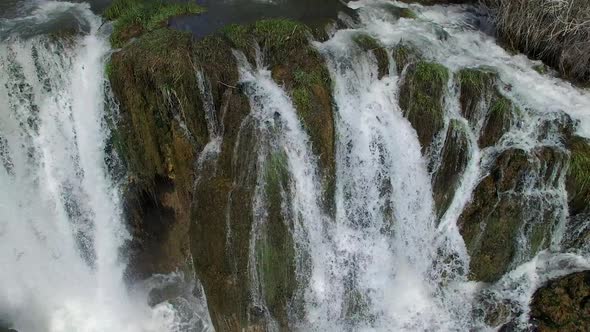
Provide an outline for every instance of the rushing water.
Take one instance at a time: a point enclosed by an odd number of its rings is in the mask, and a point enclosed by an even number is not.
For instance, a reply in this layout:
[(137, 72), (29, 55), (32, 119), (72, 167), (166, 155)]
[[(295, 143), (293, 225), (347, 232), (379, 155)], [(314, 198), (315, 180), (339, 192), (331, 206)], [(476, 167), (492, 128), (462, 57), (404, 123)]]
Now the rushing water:
[[(564, 149), (558, 137), (538, 135), (544, 122), (559, 116), (557, 112), (564, 111), (578, 121), (577, 134), (586, 137), (590, 134), (590, 95), (562, 80), (538, 73), (533, 68), (537, 63), (521, 55), (511, 55), (497, 45), (495, 40), (480, 29), (485, 18), (469, 7), (432, 7), (410, 6), (418, 15), (418, 19), (403, 19), (387, 8), (392, 2), (368, 0), (348, 3), (358, 14), (358, 20), (341, 18), (349, 27), (334, 32), (328, 41), (314, 44), (325, 59), (332, 78), (337, 136), (336, 209), (334, 218), (324, 214), (318, 204), (321, 193), (317, 176), (317, 162), (310, 153), (309, 140), (293, 117), (293, 105), (286, 95), (270, 80), (267, 70), (242, 70), (242, 80), (256, 87), (249, 93), (254, 116), (273, 119), (281, 133), (274, 148), (286, 152), (291, 178), (291, 215), (295, 222), (294, 235), (303, 256), (311, 257), (311, 266), (302, 265), (299, 274), (308, 276), (305, 292), (305, 319), (295, 325), (302, 330), (329, 331), (401, 331), (459, 331), (489, 329), (482, 314), (482, 300), (506, 304), (525, 330), (530, 298), (537, 287), (550, 278), (590, 267), (586, 254), (561, 252), (561, 243), (568, 215), (564, 179), (566, 167), (555, 167), (552, 177), (557, 183), (556, 187), (539, 185), (538, 173), (529, 173), (524, 195), (527, 223), (543, 222), (543, 216), (532, 208), (538, 204), (550, 208), (557, 221), (551, 228), (550, 248), (531, 258), (525, 229), (521, 230), (518, 250), (511, 266), (513, 270), (495, 284), (487, 285), (469, 281), (467, 274), (470, 259), (457, 226), (457, 220), (470, 200), (477, 184), (488, 172), (496, 156), (510, 147), (528, 151), (547, 146)], [(510, 87), (502, 93), (523, 110), (521, 122), (507, 133), (497, 145), (483, 149), (477, 146), (483, 120), (472, 124), (460, 114), (458, 84), (452, 77), (445, 95), (445, 132), (451, 120), (459, 121), (467, 132), (469, 159), (449, 208), (438, 223), (434, 212), (431, 179), (437, 167), (437, 155), (445, 144), (455, 144), (441, 140), (423, 157), (416, 132), (404, 117), (398, 105), (398, 89), (404, 73), (397, 73), (392, 62), (388, 76), (378, 79), (377, 60), (371, 53), (364, 52), (354, 43), (354, 36), (361, 33), (369, 34), (385, 47), (392, 47), (403, 40), (417, 47), (425, 58), (445, 65), (453, 74), (463, 68), (486, 66), (497, 71), (503, 84)], [(254, 238), (260, 234), (260, 224), (266, 222), (259, 213), (253, 230)], [(429, 174), (427, 165), (430, 161), (435, 167)], [(409, 7), (402, 3), (394, 3), (399, 7)]]
[[(509, 54), (481, 29), (482, 16), (469, 7), (426, 7), (393, 2), (398, 7), (412, 7), (418, 19), (404, 19), (387, 9), (391, 1), (360, 0), (347, 5), (358, 12), (358, 20), (340, 17), (346, 28), (332, 32), (328, 41), (313, 43), (324, 58), (333, 82), (336, 137), (336, 188), (334, 213), (328, 213), (322, 205), (322, 184), (318, 162), (289, 95), (272, 77), (259, 53), (255, 66), (236, 50), (243, 92), (249, 97), (251, 110), (241, 126), (256, 128), (257, 175), (248, 266), (254, 303), (264, 308), (265, 288), (258, 274), (257, 244), (263, 239), (268, 207), (265, 187), (269, 163), (280, 160), (289, 173), (289, 183), (279, 192), (284, 202), (281, 213), (290, 221), (297, 252), (296, 271), (301, 289), (294, 298), (302, 303), (303, 313), (292, 326), (303, 331), (460, 331), (489, 329), (480, 313), (482, 298), (507, 305), (524, 329), (531, 295), (544, 281), (573, 271), (590, 268), (588, 251), (567, 252), (560, 247), (568, 218), (564, 177), (567, 167), (555, 168), (555, 187), (538, 186), (537, 174), (530, 174), (524, 201), (550, 205), (557, 221), (551, 228), (550, 248), (531, 258), (524, 230), (510, 272), (491, 286), (467, 280), (470, 259), (456, 224), (480, 180), (488, 173), (497, 154), (514, 147), (529, 151), (546, 146), (565, 149), (556, 137), (538, 135), (544, 122), (563, 110), (579, 121), (576, 134), (590, 138), (590, 94), (556, 78), (539, 74), (533, 68), (537, 63), (521, 55)], [(208, 323), (201, 305), (185, 299), (148, 306), (147, 290), (176, 282), (180, 275), (156, 276), (141, 286), (130, 287), (123, 282), (126, 263), (120, 251), (128, 235), (122, 222), (118, 183), (108, 174), (105, 147), (109, 132), (105, 117), (116, 111), (102, 72), (110, 49), (99, 18), (84, 3), (44, 2), (26, 7), (20, 18), (0, 18), (0, 253), (0, 322), (12, 323), (20, 332), (183, 331), (196, 331)], [(445, 95), (445, 132), (453, 119), (466, 128), (469, 159), (451, 204), (439, 220), (435, 212), (432, 183), (439, 159), (445, 136), (441, 134), (433, 148), (423, 155), (416, 132), (400, 110), (398, 94), (405, 73), (397, 73), (391, 53), (389, 74), (379, 79), (376, 56), (359, 48), (353, 38), (361, 33), (369, 34), (383, 46), (391, 48), (403, 40), (416, 46), (425, 58), (445, 65), (454, 74), (462, 68), (485, 66), (494, 68), (507, 88), (502, 93), (523, 110), (522, 119), (495, 146), (479, 148), (481, 123), (472, 124), (460, 114), (458, 83), (452, 76)], [(199, 171), (211, 168), (222, 146), (224, 127), (217, 127), (210, 83), (199, 70), (195, 92), (202, 94), (211, 139), (196, 164)], [(82, 34), (57, 38), (46, 34), (64, 21)], [(277, 330), (277, 322), (265, 311), (269, 330)], [(543, 220), (535, 211), (528, 211), (527, 220)]]
[[(0, 184), (0, 266), (0, 322), (11, 324), (21, 332), (47, 331), (51, 332), (156, 331), (193, 331), (199, 324), (191, 320), (191, 329), (182, 326), (195, 316), (191, 307), (189, 313), (181, 312), (186, 303), (164, 303), (153, 308), (147, 306), (147, 292), (141, 289), (128, 289), (124, 282), (125, 260), (120, 257), (120, 249), (128, 235), (121, 219), (121, 205), (117, 183), (108, 175), (105, 147), (109, 132), (105, 117), (113, 106), (105, 94), (108, 89), (103, 73), (109, 50), (106, 34), (98, 29), (103, 21), (91, 12), (89, 5), (61, 2), (43, 2), (21, 17), (1, 20), (0, 69)], [(42, 33), (66, 20), (83, 30), (81, 35), (61, 36)], [(167, 282), (154, 279), (151, 286), (156, 287)]]

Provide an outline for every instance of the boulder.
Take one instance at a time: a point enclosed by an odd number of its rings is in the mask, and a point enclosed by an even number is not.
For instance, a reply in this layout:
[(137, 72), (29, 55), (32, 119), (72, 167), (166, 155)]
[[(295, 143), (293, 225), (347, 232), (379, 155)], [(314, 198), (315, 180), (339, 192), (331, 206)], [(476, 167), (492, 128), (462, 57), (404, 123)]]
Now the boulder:
[(590, 271), (583, 271), (552, 280), (537, 290), (534, 294), (531, 303), (530, 319), (535, 331), (544, 332), (558, 331), (569, 332), (587, 331), (590, 330)]
[(442, 152), (440, 166), (433, 176), (433, 189), (435, 205), (438, 217), (440, 218), (448, 208), (460, 183), (464, 171), (470, 158), (469, 151), (469, 142), (465, 126), (461, 121), (454, 119), (450, 121)]
[(529, 152), (518, 149), (509, 149), (501, 153), (496, 159), (488, 175), (484, 177), (475, 189), (472, 200), (467, 206), (458, 220), (460, 230), (471, 258), (470, 265), (470, 278), (477, 281), (494, 282), (515, 266), (531, 258), (539, 251), (548, 247), (552, 228), (560, 218), (561, 206), (553, 200), (545, 198), (558, 188), (558, 181), (554, 175), (562, 173), (567, 163), (567, 153), (555, 147), (542, 147)]
[(408, 66), (406, 74), (403, 81), (400, 86), (399, 99), (400, 106), (405, 116), (416, 130), (423, 152), (429, 148), (435, 137), (444, 127), (444, 96), (449, 78), (448, 70), (442, 65), (435, 63), (423, 61), (419, 61)]
[(479, 132), (478, 145), (483, 148), (495, 145), (501, 138), (516, 122), (516, 115), (520, 112), (514, 106), (512, 102), (501, 94), (498, 87), (500, 83), (496, 73), (485, 68), (467, 68), (459, 71), (457, 75), (460, 89), (460, 98), (461, 110), (464, 117), (469, 120), (472, 128)]

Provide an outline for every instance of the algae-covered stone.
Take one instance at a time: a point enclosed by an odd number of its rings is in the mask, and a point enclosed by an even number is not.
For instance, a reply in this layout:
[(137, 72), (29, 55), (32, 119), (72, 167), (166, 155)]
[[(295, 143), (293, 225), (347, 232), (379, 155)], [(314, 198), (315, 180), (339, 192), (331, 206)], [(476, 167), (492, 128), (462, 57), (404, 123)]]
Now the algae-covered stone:
[(422, 61), (410, 65), (400, 89), (400, 106), (406, 116), (417, 132), (420, 143), (424, 152), (429, 147), (435, 136), (441, 131), (444, 126), (444, 96), (449, 76), (448, 70), (440, 64)]
[(568, 146), (571, 154), (570, 159), (570, 164), (567, 177), (566, 186), (568, 194), (569, 208), (572, 215), (587, 211), (590, 204), (590, 145), (587, 139), (577, 136), (573, 136), (568, 143)]
[[(566, 154), (557, 148), (545, 147), (529, 152), (518, 149), (509, 149), (498, 156), (490, 172), (475, 189), (473, 198), (463, 212), (458, 221), (459, 228), (471, 257), (470, 266), (470, 276), (473, 280), (492, 282), (497, 280), (516, 264), (533, 257), (536, 253), (549, 245), (551, 231), (559, 219), (561, 206), (551, 203), (541, 192), (545, 190), (550, 192), (558, 189), (556, 178), (547, 174), (560, 174), (565, 166)], [(539, 194), (528, 194), (531, 189), (538, 190)]]
[(331, 205), (330, 199), (333, 195), (335, 164), (335, 130), (334, 126), (330, 76), (322, 57), (309, 41), (312, 31), (306, 26), (295, 21), (280, 19), (282, 20), (263, 20), (249, 26), (234, 25), (224, 28), (222, 32), (223, 36), (228, 39), (233, 46), (245, 52), (252, 63), (254, 43), (258, 43), (265, 54), (274, 80), (283, 86), (291, 94), (292, 100), (304, 127), (309, 134), (314, 154), (318, 157), (325, 185), (327, 205)]
[(183, 2), (167, 2), (156, 0), (114, 0), (104, 13), (104, 17), (109, 20), (116, 20), (113, 33), (111, 35), (111, 43), (116, 47), (120, 47), (132, 38), (140, 36), (141, 34), (155, 30), (164, 26), (169, 18), (182, 15), (191, 15), (198, 14), (204, 11), (204, 8), (191, 1)]
[(378, 78), (380, 79), (389, 73), (389, 61), (387, 52), (384, 47), (379, 44), (374, 38), (364, 33), (361, 33), (354, 36), (353, 40), (360, 49), (365, 52), (370, 52), (375, 58), (377, 62), (377, 70)]
[(284, 207), (284, 203), (290, 194), (289, 189), (290, 176), (287, 167), (287, 156), (282, 152), (277, 151), (270, 154), (265, 165), (265, 190), (267, 209), (266, 218), (260, 228), (256, 245), (257, 267), (261, 289), (266, 303), (270, 311), (284, 329), (288, 328), (288, 309), (294, 295), (296, 285), (295, 262), (295, 248), (292, 236), (293, 228), (290, 217)]
[(458, 120), (451, 120), (447, 133), (441, 159), (441, 165), (433, 177), (433, 188), (434, 198), (437, 214), (440, 218), (449, 206), (460, 183), (461, 177), (466, 167), (469, 160), (469, 142), (467, 136), (465, 125)]
[(511, 101), (502, 96), (497, 96), (493, 101), (489, 109), (482, 132), (479, 139), (479, 144), (482, 148), (495, 145), (501, 138), (511, 127), (514, 122), (513, 119), (513, 105)]
[(480, 130), (479, 143), (480, 147), (485, 148), (496, 144), (500, 139), (511, 127), (515, 122), (515, 117), (518, 112), (512, 102), (501, 94), (498, 88), (499, 80), (496, 72), (483, 68), (468, 68), (460, 70), (457, 76), (460, 88), (460, 103), (463, 116), (469, 120), (472, 127)]
[(409, 64), (414, 63), (420, 60), (420, 53), (415, 47), (408, 43), (404, 42), (401, 42), (395, 46), (392, 51), (392, 56), (395, 63), (398, 75), (401, 75), (403, 71)]
[(590, 331), (590, 271), (583, 271), (552, 280), (536, 291), (531, 302), (531, 310), (530, 314), (531, 322), (536, 331), (544, 332), (559, 331), (569, 332), (570, 331)]
[(191, 35), (166, 29), (161, 29), (145, 35), (112, 56), (108, 72), (114, 94), (120, 105), (120, 114), (113, 132), (114, 144), (127, 168), (130, 180), (124, 197), (127, 214), (133, 237), (129, 247), (132, 257), (131, 274), (141, 278), (154, 273), (164, 273), (173, 271), (185, 262), (188, 254), (188, 236), (191, 186), (194, 176), (193, 161), (208, 139), (208, 134), (201, 101), (195, 89), (197, 85), (192, 59)]

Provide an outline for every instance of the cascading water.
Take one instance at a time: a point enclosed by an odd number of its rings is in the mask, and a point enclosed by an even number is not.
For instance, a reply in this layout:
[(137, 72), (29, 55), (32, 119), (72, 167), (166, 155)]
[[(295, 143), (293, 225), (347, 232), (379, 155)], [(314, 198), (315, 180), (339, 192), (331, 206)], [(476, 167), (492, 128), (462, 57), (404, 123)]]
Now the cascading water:
[[(101, 332), (106, 331), (191, 331), (198, 326), (194, 321), (188, 330), (181, 319), (191, 319), (194, 314), (179, 313), (169, 302), (152, 308), (147, 305), (147, 294), (141, 291), (130, 291), (124, 283), (125, 260), (120, 255), (121, 247), (128, 236), (122, 221), (119, 189), (107, 171), (105, 147), (109, 134), (104, 112), (110, 105), (106, 104), (104, 70), (109, 48), (106, 35), (99, 30), (102, 20), (91, 12), (88, 5), (63, 2), (43, 2), (26, 17), (0, 20), (0, 147), (2, 163), (0, 167), (0, 252), (0, 302), (0, 324), (8, 324), (22, 332), (61, 331)], [(85, 33), (81, 35), (40, 34), (44, 28), (65, 17), (74, 17)]]
[[(476, 314), (476, 297), (481, 286), (466, 280), (470, 260), (456, 223), (478, 184), (489, 171), (493, 160), (504, 150), (517, 147), (529, 152), (547, 146), (564, 149), (555, 136), (539, 137), (543, 122), (559, 116), (554, 112), (563, 110), (579, 121), (578, 134), (587, 137), (589, 120), (585, 111), (590, 108), (590, 96), (562, 81), (542, 76), (532, 69), (534, 63), (522, 56), (510, 56), (490, 37), (472, 28), (471, 24), (479, 19), (468, 7), (410, 7), (418, 14), (418, 19), (404, 19), (385, 9), (392, 3), (377, 1), (349, 2), (349, 7), (356, 9), (360, 19), (348, 29), (339, 30), (326, 42), (317, 44), (318, 50), (325, 56), (334, 84), (334, 96), (337, 109), (337, 210), (334, 225), (325, 235), (334, 243), (334, 252), (322, 254), (336, 262), (334, 270), (329, 272), (332, 282), (324, 304), (311, 301), (307, 311), (318, 315), (311, 323), (323, 321), (318, 330), (462, 330), (487, 328), (482, 318)], [(377, 60), (372, 53), (363, 52), (354, 44), (354, 35), (368, 34), (388, 49), (403, 41), (415, 46), (426, 59), (443, 64), (453, 72), (466, 68), (485, 66), (494, 68), (507, 86), (506, 96), (524, 110), (522, 124), (513, 127), (497, 145), (481, 150), (477, 139), (482, 129), (481, 120), (473, 126), (460, 113), (456, 78), (451, 80), (445, 98), (445, 131), (453, 118), (467, 128), (470, 157), (450, 206), (438, 225), (433, 210), (431, 176), (426, 169), (427, 157), (435, 158), (437, 151), (429, 151), (423, 159), (415, 132), (398, 107), (398, 86), (401, 79), (390, 64), (389, 74), (378, 80)], [(567, 218), (567, 204), (564, 181), (565, 168), (556, 165), (551, 177), (559, 184), (555, 187), (540, 185), (539, 173), (529, 173), (525, 193), (526, 223), (543, 222), (543, 216), (535, 211), (535, 206), (549, 206), (558, 221), (552, 228), (550, 251), (542, 251), (530, 261), (525, 227), (512, 265), (515, 269), (490, 288), (495, 297), (512, 302), (512, 311), (519, 314), (525, 327), (529, 300), (537, 286), (549, 278), (589, 267), (587, 257), (560, 252), (560, 243)], [(352, 316), (347, 314), (347, 299), (356, 304)], [(454, 257), (455, 264), (449, 264), (444, 257)], [(323, 269), (329, 261), (323, 261), (316, 269)], [(395, 2), (397, 8), (408, 8), (405, 4)]]
[[(242, 71), (243, 79), (258, 87), (250, 99), (258, 115), (272, 122), (289, 115), (283, 138), (271, 143), (287, 151), (291, 181), (291, 194), (288, 198), (293, 207), (294, 233), (301, 256), (311, 257), (311, 265), (302, 265), (298, 273), (305, 276), (305, 319), (294, 322), (298, 329), (323, 331), (362, 330), (399, 331), (492, 329), (481, 314), (481, 300), (487, 296), (509, 305), (509, 310), (520, 318), (521, 328), (526, 328), (528, 304), (535, 289), (547, 279), (590, 267), (587, 257), (561, 251), (560, 246), (567, 217), (564, 177), (567, 167), (559, 163), (550, 172), (548, 185), (542, 180), (543, 166), (534, 154), (539, 148), (551, 147), (563, 152), (564, 148), (555, 135), (540, 135), (541, 125), (559, 116), (555, 111), (565, 111), (578, 121), (577, 134), (588, 137), (590, 96), (561, 80), (540, 75), (532, 67), (536, 64), (522, 56), (510, 55), (496, 44), (493, 38), (473, 28), (472, 24), (482, 19), (467, 7), (411, 7), (418, 19), (404, 19), (385, 9), (391, 2), (367, 1), (348, 3), (359, 14), (358, 22), (342, 18), (351, 27), (334, 32), (328, 41), (314, 44), (325, 59), (332, 78), (337, 133), (336, 210), (333, 219), (318, 207), (320, 189), (309, 184), (318, 184), (316, 163), (309, 153), (309, 140), (292, 120), (293, 105), (265, 75)], [(466, 132), (468, 160), (448, 209), (439, 219), (434, 210), (432, 178), (440, 166), (439, 152), (448, 142), (439, 134), (433, 147), (423, 155), (416, 132), (399, 107), (399, 88), (405, 73), (396, 73), (391, 52), (389, 74), (379, 79), (377, 60), (372, 52), (364, 52), (354, 43), (355, 35), (368, 34), (388, 50), (402, 41), (415, 45), (425, 59), (442, 64), (452, 72), (444, 98), (445, 116), (443, 133), (449, 130), (451, 121), (457, 122)], [(512, 270), (497, 282), (488, 286), (468, 280), (470, 258), (457, 225), (478, 184), (489, 172), (498, 155), (511, 148), (528, 151), (533, 168), (526, 177), (522, 209), (524, 222), (518, 233), (518, 247), (510, 266)], [(481, 148), (478, 141), (484, 125), (485, 114), (472, 122), (461, 114), (456, 73), (461, 69), (486, 66), (498, 72), (500, 80), (509, 88), (502, 93), (522, 110), (521, 119), (493, 146)], [(550, 211), (556, 222), (550, 225), (549, 249), (535, 255), (531, 253), (530, 233), (535, 224), (544, 222), (542, 211)], [(479, 111), (486, 113), (489, 105), (482, 99)], [(300, 153), (288, 152), (295, 143)], [(395, 2), (395, 6), (403, 8), (409, 5)]]
[[(333, 32), (327, 41), (312, 43), (325, 60), (333, 85), (336, 156), (334, 211), (325, 207), (321, 170), (308, 136), (289, 94), (272, 77), (258, 51), (255, 69), (240, 51), (233, 54), (239, 65), (240, 89), (250, 100), (250, 112), (240, 126), (232, 163), (240, 163), (240, 157), (254, 151), (256, 157), (241, 166), (233, 184), (247, 187), (254, 176), (253, 211), (237, 211), (252, 214), (247, 268), (249, 293), (254, 308), (247, 315), (264, 316), (267, 330), (278, 330), (280, 324), (272, 308), (273, 292), (269, 269), (285, 267), (268, 266), (269, 216), (281, 222), (294, 241), (283, 245), (295, 250), (296, 291), (288, 304), (288, 318), (294, 329), (305, 331), (457, 331), (494, 329), (484, 318), (482, 302), (502, 303), (525, 330), (529, 303), (534, 290), (546, 280), (589, 267), (588, 250), (566, 251), (563, 246), (568, 218), (565, 178), (568, 162), (561, 162), (548, 171), (537, 152), (548, 147), (566, 155), (568, 151), (553, 128), (540, 132), (563, 111), (577, 121), (576, 134), (590, 138), (590, 94), (559, 79), (535, 72), (534, 63), (521, 55), (510, 55), (491, 37), (474, 28), (482, 18), (469, 7), (425, 7), (389, 1), (363, 0), (347, 4), (358, 13), (358, 19), (340, 17), (345, 28)], [(195, 312), (195, 304), (183, 300), (147, 306), (147, 290), (128, 289), (124, 281), (125, 261), (119, 252), (128, 236), (122, 223), (119, 187), (107, 170), (105, 148), (109, 135), (105, 111), (114, 106), (105, 102), (104, 65), (110, 48), (100, 28), (102, 21), (83, 4), (48, 2), (21, 18), (0, 20), (0, 236), (0, 324), (9, 323), (20, 331), (207, 331), (204, 311)], [(470, 257), (458, 224), (482, 181), (492, 170), (499, 156), (512, 149), (522, 150), (530, 166), (519, 191), (508, 190), (502, 198), (520, 203), (522, 222), (516, 232), (518, 244), (507, 273), (490, 285), (469, 280)], [(444, 65), (451, 73), (444, 95), (444, 126), (428, 149), (421, 148), (419, 135), (400, 107), (401, 90), (407, 71), (398, 72), (392, 49), (402, 41), (417, 47), (424, 59)], [(504, 88), (500, 93), (520, 110), (507, 132), (494, 144), (484, 147), (479, 142), (491, 100), (479, 99), (473, 119), (462, 113), (459, 71), (484, 66), (496, 72)], [(198, 172), (194, 186), (200, 186), (203, 175), (216, 173), (224, 141), (224, 117), (231, 109), (215, 110), (212, 85), (202, 69), (195, 72), (210, 139), (195, 164)], [(445, 147), (456, 143), (446, 133), (457, 127), (465, 133), (466, 163), (447, 209), (438, 215), (433, 191)], [(388, 51), (389, 69), (380, 77), (378, 59), (354, 40), (361, 35), (369, 35)], [(74, 16), (84, 35), (45, 35), (44, 30), (64, 15)], [(550, 215), (549, 233), (539, 237), (546, 250), (534, 252), (531, 238), (537, 224), (545, 222), (545, 214)], [(147, 289), (176, 284), (181, 275), (155, 276), (144, 284)], [(231, 210), (227, 210), (226, 251), (233, 245)], [(418, 16), (412, 19), (400, 17), (398, 8), (409, 8)], [(256, 146), (237, 151), (252, 140), (256, 138)], [(237, 270), (236, 257), (227, 264)]]

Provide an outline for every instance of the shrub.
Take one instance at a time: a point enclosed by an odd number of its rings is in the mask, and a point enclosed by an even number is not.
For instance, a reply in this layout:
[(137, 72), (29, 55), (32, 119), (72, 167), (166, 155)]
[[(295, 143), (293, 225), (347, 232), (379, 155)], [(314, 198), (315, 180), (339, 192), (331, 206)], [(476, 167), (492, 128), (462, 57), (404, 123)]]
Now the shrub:
[(567, 78), (582, 82), (590, 80), (590, 1), (586, 0), (480, 0), (490, 8), (493, 14), (499, 36), (511, 47), (519, 50), (533, 57), (544, 60), (548, 64), (555, 67)]
[(128, 40), (145, 32), (154, 30), (162, 26), (168, 18), (181, 15), (197, 14), (203, 12), (204, 9), (193, 2), (165, 2), (162, 0), (152, 0), (148, 1), (136, 0), (115, 0), (111, 5), (104, 13), (104, 17), (109, 20), (116, 20), (111, 38), (111, 43), (116, 47), (120, 47)]

